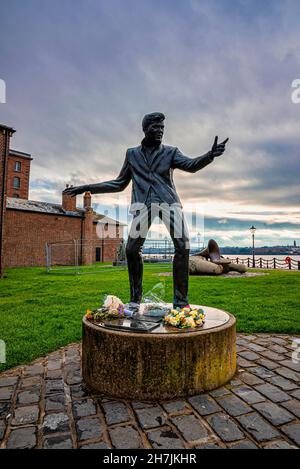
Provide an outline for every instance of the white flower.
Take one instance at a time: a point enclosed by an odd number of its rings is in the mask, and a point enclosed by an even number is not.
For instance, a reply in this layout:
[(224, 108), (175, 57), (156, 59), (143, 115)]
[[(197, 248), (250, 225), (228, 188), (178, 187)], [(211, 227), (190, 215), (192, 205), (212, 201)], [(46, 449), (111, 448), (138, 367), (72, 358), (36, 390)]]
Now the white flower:
[(110, 310), (114, 309), (117, 310), (119, 306), (123, 306), (123, 304), (121, 300), (117, 297), (113, 295), (107, 295), (106, 299), (104, 302), (104, 307), (109, 309)]

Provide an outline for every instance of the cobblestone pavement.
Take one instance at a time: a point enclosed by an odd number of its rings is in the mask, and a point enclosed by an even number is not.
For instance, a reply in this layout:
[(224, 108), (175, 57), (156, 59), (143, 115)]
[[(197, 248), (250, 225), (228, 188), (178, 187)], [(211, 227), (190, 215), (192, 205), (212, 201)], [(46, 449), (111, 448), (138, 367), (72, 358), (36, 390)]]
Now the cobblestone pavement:
[(147, 403), (110, 399), (89, 393), (83, 386), (80, 368), (80, 346), (76, 344), (69, 345), (30, 365), (16, 368), (0, 375), (0, 434), (1, 448), (133, 448), (157, 448), (161, 449), (200, 448), (300, 448), (300, 364), (292, 362), (292, 337), (285, 335), (270, 335), (262, 334), (250, 335), (238, 334), (237, 345), (239, 370), (237, 376), (225, 386), (211, 392), (185, 399)]

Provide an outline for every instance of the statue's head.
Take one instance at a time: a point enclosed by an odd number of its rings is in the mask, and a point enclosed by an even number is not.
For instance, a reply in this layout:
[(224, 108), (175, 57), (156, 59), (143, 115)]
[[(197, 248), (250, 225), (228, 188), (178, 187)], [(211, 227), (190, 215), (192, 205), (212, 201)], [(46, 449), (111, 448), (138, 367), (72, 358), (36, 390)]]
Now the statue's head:
[(142, 120), (142, 124), (143, 130), (147, 139), (158, 143), (161, 143), (163, 137), (164, 129), (164, 122), (165, 118), (164, 114), (157, 112), (153, 112), (155, 113), (146, 114)]

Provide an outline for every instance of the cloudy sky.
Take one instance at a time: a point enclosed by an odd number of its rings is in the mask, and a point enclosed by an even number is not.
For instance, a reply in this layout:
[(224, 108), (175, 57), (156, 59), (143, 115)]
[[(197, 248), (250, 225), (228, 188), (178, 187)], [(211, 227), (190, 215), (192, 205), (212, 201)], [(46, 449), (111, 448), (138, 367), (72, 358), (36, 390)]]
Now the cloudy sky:
[[(295, 238), (300, 245), (300, 186), (299, 129), (300, 105), (292, 102), (292, 81), (300, 77), (300, 2), (296, 0), (214, 0), (10, 0), (1, 6), (0, 29), (0, 78), (6, 81), (7, 103), (0, 105), (0, 122), (18, 129), (12, 141), (13, 148), (31, 153), (33, 157), (30, 199), (60, 202), (61, 192), (66, 183), (81, 184), (115, 178), (122, 164), (126, 148), (138, 145), (142, 137), (140, 121), (146, 112), (161, 111), (166, 114), (165, 143), (179, 147), (186, 155), (197, 156), (209, 150), (216, 135), (230, 138), (226, 153), (202, 171), (192, 175), (177, 171), (175, 178), (179, 194), (188, 211), (193, 204), (199, 205), (204, 218), (204, 239), (213, 237), (222, 245), (250, 245), (249, 227), (253, 224), (257, 227), (256, 245), (292, 243)], [(102, 211), (118, 202), (117, 195), (94, 196)], [(130, 196), (130, 186), (125, 195)]]

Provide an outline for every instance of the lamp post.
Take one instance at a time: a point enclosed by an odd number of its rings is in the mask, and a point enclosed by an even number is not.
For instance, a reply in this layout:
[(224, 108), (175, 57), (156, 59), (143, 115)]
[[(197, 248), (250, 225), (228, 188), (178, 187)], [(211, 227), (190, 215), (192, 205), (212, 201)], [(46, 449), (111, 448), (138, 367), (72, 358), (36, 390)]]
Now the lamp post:
[(254, 242), (256, 229), (252, 224), (252, 227), (250, 227), (250, 231), (252, 235), (252, 259), (253, 257), (252, 263), (252, 267), (255, 268), (255, 240)]
[(200, 251), (200, 247), (201, 235), (199, 231), (197, 234), (198, 248), (199, 252)]

